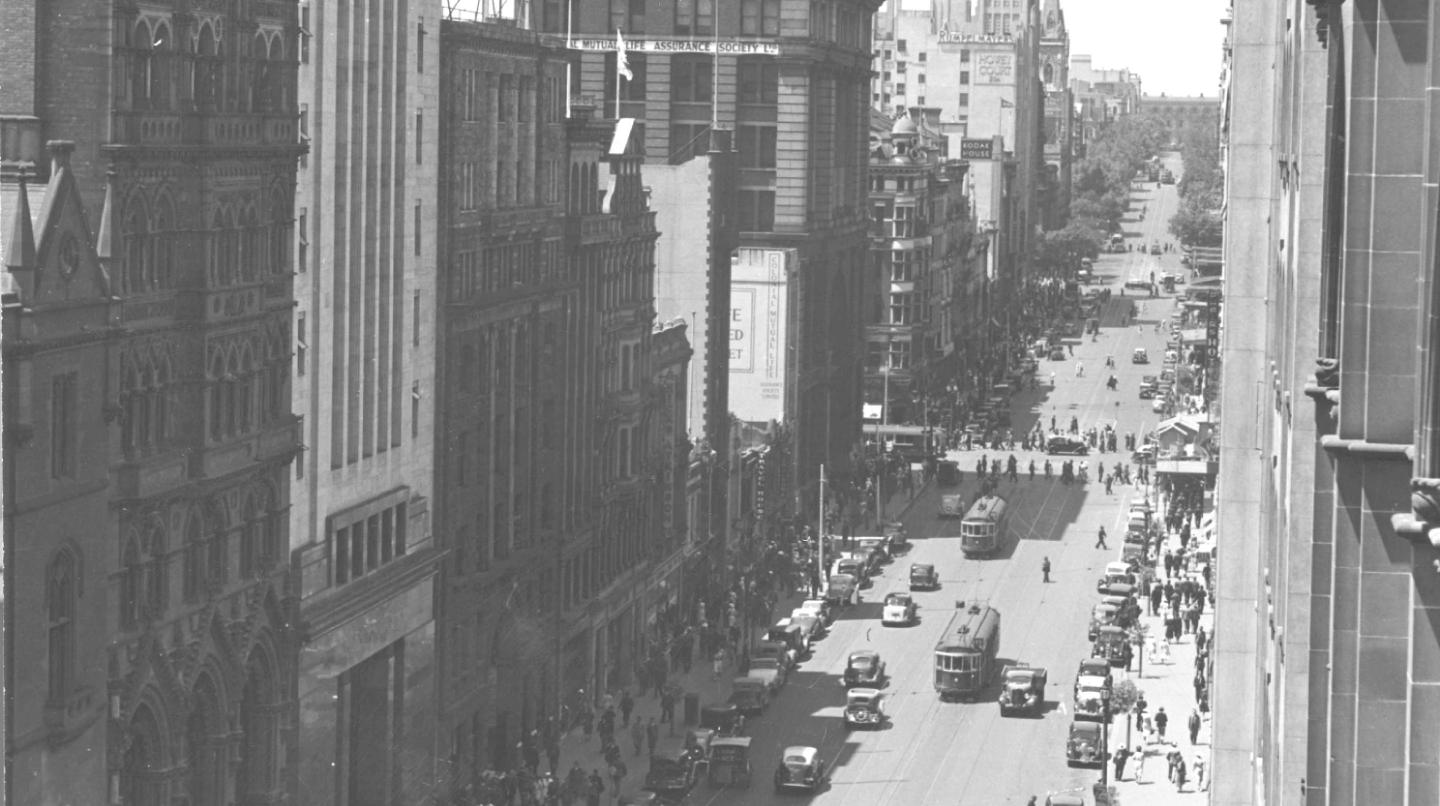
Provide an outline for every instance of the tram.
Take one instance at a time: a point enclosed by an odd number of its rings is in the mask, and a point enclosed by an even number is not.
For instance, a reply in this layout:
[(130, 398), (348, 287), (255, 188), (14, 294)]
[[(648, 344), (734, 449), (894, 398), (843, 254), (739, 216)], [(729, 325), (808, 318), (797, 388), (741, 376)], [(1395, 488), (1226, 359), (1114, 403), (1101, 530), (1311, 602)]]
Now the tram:
[(954, 698), (970, 698), (983, 691), (993, 677), (997, 666), (996, 660), (999, 647), (1001, 619), (999, 611), (986, 604), (973, 603), (966, 607), (962, 602), (960, 609), (954, 614), (935, 647), (934, 687), (942, 700)]
[(1008, 508), (1006, 501), (998, 496), (992, 494), (984, 496), (977, 500), (963, 519), (961, 525), (961, 549), (966, 556), (987, 555), (992, 554), (1002, 546), (1007, 538)]

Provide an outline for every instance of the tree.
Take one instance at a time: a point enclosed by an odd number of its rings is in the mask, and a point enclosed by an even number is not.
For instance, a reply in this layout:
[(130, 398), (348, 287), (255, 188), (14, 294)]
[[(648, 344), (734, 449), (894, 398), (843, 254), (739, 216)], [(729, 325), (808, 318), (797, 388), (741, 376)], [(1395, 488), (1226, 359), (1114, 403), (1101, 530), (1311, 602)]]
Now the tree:
[(1124, 713), (1126, 717), (1126, 746), (1131, 745), (1131, 715), (1137, 702), (1143, 697), (1143, 691), (1130, 679), (1125, 679), (1116, 684), (1113, 688), (1110, 697), (1111, 713)]
[(1039, 251), (1038, 260), (1042, 265), (1057, 268), (1071, 266), (1079, 257), (1088, 257), (1092, 259), (1098, 256), (1099, 250), (1104, 241), (1104, 235), (1087, 220), (1073, 220), (1065, 227), (1059, 230), (1043, 233), (1036, 243)]
[(1182, 197), (1179, 207), (1169, 220), (1168, 229), (1182, 244), (1194, 246), (1220, 246), (1223, 241), (1223, 223), (1218, 209), (1220, 205), (1218, 194), (1212, 193), (1198, 194), (1193, 192), (1189, 195)]

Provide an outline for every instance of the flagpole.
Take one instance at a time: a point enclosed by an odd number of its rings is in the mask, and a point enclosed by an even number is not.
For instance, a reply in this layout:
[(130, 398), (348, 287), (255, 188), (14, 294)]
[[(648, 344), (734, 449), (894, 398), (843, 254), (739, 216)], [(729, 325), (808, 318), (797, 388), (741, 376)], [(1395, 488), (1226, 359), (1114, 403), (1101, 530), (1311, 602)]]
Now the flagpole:
[(573, 49), (573, 20), (574, 0), (567, 0), (567, 29), (566, 36), (567, 54), (566, 67), (567, 71), (566, 92), (566, 119), (572, 117), (573, 79), (574, 68), (571, 61), (572, 55), (568, 52)]

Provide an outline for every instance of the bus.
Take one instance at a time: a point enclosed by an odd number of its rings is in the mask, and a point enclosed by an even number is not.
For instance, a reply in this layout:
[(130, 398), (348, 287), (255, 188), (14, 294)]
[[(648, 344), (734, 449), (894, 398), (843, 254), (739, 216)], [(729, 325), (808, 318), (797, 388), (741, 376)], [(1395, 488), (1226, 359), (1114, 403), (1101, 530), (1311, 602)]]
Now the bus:
[(864, 425), (863, 432), (866, 443), (867, 453), (873, 453), (878, 442), (882, 451), (891, 448), (910, 461), (922, 461), (927, 458), (934, 452), (937, 435), (936, 429), (922, 426), (887, 424)]
[(979, 693), (988, 685), (996, 670), (1000, 636), (1000, 612), (986, 604), (973, 603), (966, 607), (962, 601), (958, 611), (952, 617), (935, 648), (934, 686), (942, 700), (953, 698), (969, 698)]
[(961, 522), (961, 550), (966, 556), (985, 555), (992, 554), (1004, 544), (1007, 536), (1008, 506), (1004, 499), (992, 494), (984, 496), (977, 500)]

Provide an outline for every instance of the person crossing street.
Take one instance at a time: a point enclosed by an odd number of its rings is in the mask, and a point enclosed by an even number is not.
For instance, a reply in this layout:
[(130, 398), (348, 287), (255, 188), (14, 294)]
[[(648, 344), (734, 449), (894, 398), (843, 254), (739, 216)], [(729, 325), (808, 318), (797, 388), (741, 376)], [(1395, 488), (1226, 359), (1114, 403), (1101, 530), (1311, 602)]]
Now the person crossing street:
[(1051, 583), (1050, 579), (1051, 563), (1047, 555), (1042, 562), (1043, 583)]
[(1103, 525), (1099, 528), (1096, 549), (1107, 549), (1106, 540), (1106, 531)]

